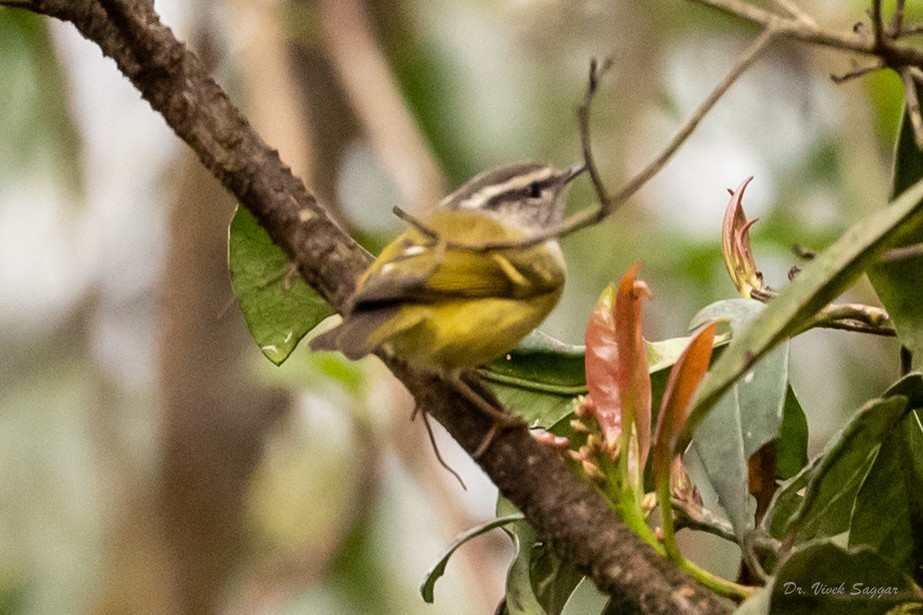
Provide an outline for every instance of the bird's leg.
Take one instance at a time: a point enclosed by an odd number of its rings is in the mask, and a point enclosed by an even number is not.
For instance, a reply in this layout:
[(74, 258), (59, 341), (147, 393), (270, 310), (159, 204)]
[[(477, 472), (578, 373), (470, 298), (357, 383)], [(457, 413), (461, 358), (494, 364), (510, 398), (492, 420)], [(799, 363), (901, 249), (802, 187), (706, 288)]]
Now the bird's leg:
[(523, 419), (509, 413), (489, 390), (479, 383), (476, 384), (481, 391), (476, 391), (472, 385), (465, 381), (460, 373), (455, 372), (448, 375), (448, 380), (470, 401), (482, 412), (493, 420), (493, 426), (472, 455), (475, 460), (479, 459), (489, 447), (498, 433), (511, 428), (525, 426)]

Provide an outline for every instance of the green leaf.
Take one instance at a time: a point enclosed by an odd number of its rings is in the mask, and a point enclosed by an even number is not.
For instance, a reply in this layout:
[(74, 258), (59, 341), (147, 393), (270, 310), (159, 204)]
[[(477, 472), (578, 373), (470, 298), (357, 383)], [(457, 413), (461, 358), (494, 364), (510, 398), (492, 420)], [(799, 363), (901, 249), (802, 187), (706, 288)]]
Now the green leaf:
[(511, 615), (547, 615), (533, 592), (530, 574), (530, 563), (536, 542), (536, 536), (533, 529), (526, 522), (522, 522), (512, 531), (508, 532), (513, 540), (516, 551), (516, 555), (508, 571), (507, 577), (505, 598), (506, 602), (506, 614)]
[(858, 494), (850, 528), (849, 546), (864, 545), (873, 547), (902, 571), (917, 578), (922, 578), (923, 552), (923, 502), (919, 496), (923, 491), (923, 427), (921, 410), (906, 415), (898, 426), (888, 434)]
[(887, 561), (870, 549), (845, 550), (828, 541), (823, 541), (797, 549), (781, 568), (773, 584), (770, 612), (788, 615), (844, 615), (882, 615), (900, 604), (923, 601), (923, 591)]
[(334, 310), (297, 275), (292, 273), (290, 262), (282, 250), (276, 246), (248, 210), (238, 206), (229, 228), (228, 259), (233, 289), (237, 297), (250, 333), (266, 357), (277, 365), (285, 361), (303, 337)]
[(573, 398), (586, 392), (584, 372), (584, 346), (567, 345), (537, 330), (532, 332), (522, 340), (517, 348), (486, 366), (480, 372), (500, 401), (533, 426), (547, 427), (555, 423), (570, 412)]
[(604, 614), (609, 601), (609, 597), (599, 591), (593, 583), (588, 577), (584, 577), (576, 587), (570, 596), (559, 615), (591, 615)]
[[(869, 270), (869, 278), (893, 321), (901, 342), (913, 352), (913, 364), (918, 367), (923, 359), (923, 254), (914, 257), (896, 261), (878, 263)], [(923, 155), (915, 141), (912, 123), (905, 108), (896, 144), (892, 182), (892, 196), (899, 194), (923, 178)], [(908, 228), (897, 245), (903, 246), (923, 242), (923, 220)], [(918, 95), (923, 96), (923, 87), (917, 84)]]
[[(502, 527), (513, 541), (516, 554), (508, 572), (506, 590), (506, 614), (511, 615), (559, 615), (574, 589), (583, 577), (568, 563), (562, 560), (547, 544), (538, 542), (535, 532), (527, 521), (523, 520)], [(504, 498), (500, 497), (497, 504), (497, 515), (506, 516), (517, 510), (513, 504)]]
[(808, 446), (808, 426), (805, 413), (798, 399), (790, 385), (789, 385), (784, 403), (782, 421), (779, 427), (779, 436), (776, 448), (776, 477), (785, 480), (794, 476), (804, 468), (808, 462), (807, 450)]
[(767, 305), (766, 309), (738, 334), (716, 362), (700, 389), (698, 400), (687, 424), (686, 437), (690, 437), (697, 425), (737, 380), (744, 376), (762, 358), (784, 341), (804, 328), (818, 311), (838, 296), (847, 287), (908, 229), (915, 228), (923, 216), (923, 179), (899, 196), (891, 206), (856, 224), (831, 246), (808, 264), (800, 274)]
[[(781, 487), (770, 505), (764, 524), (775, 537), (793, 536), (796, 545), (813, 539), (833, 536), (848, 530), (856, 495), (877, 453), (881, 443), (892, 428), (908, 412), (908, 397), (899, 393), (913, 385), (921, 377), (916, 374), (904, 378), (889, 389), (884, 397), (869, 401), (839, 433), (830, 440), (821, 456), (799, 474)], [(805, 489), (803, 498), (796, 494), (801, 488)]]
[[(788, 385), (788, 347), (785, 343), (754, 367), (723, 396), (696, 429), (693, 443), (712, 484), (736, 532), (740, 536), (753, 527), (755, 507), (748, 490), (748, 459), (761, 447), (779, 436)], [(753, 300), (735, 299), (711, 305), (697, 315), (693, 322), (728, 318), (733, 335), (764, 311), (764, 304)]]
[(491, 530), (522, 521), (524, 517), (522, 513), (514, 512), (491, 520), (474, 527), (456, 536), (449, 544), (434, 564), (426, 574), (425, 579), (420, 588), (421, 594), (425, 602), (432, 604), (434, 600), (434, 587), (436, 582), (444, 573), (449, 560), (456, 550), (466, 542)]
[(577, 572), (573, 565), (563, 559), (545, 543), (534, 545), (530, 565), (530, 571), (529, 575), (532, 590), (539, 603), (548, 615), (559, 615), (569, 600), (575, 589), (584, 577), (581, 573)]

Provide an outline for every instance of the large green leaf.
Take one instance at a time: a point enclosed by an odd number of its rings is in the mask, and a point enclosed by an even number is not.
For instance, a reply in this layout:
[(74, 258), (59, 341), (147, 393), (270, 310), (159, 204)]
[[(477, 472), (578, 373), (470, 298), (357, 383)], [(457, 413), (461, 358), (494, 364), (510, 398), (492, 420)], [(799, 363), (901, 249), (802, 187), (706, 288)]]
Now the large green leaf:
[(822, 541), (797, 549), (781, 568), (773, 583), (770, 612), (788, 615), (844, 615), (876, 615), (886, 613), (898, 605), (923, 600), (920, 588), (887, 561), (870, 549), (845, 550), (828, 541)]
[[(919, 366), (923, 357), (923, 254), (906, 259), (879, 263), (868, 271), (870, 280), (893, 321), (902, 343), (914, 353), (914, 366)], [(892, 181), (892, 196), (898, 195), (923, 178), (923, 155), (915, 141), (912, 123), (905, 109), (902, 119), (896, 145)], [(923, 221), (908, 228), (898, 245), (905, 245), (923, 243)], [(923, 87), (917, 84), (918, 95), (923, 96)]]
[[(831, 438), (822, 454), (809, 466), (782, 486), (774, 497), (764, 520), (764, 525), (770, 533), (779, 538), (790, 536), (797, 545), (816, 538), (833, 536), (848, 530), (856, 497), (882, 442), (896, 423), (904, 417), (908, 410), (908, 399), (920, 382), (920, 374), (913, 374), (899, 381), (887, 391), (883, 397), (868, 402), (837, 435)], [(804, 488), (803, 496), (798, 494)]]
[[(741, 536), (754, 525), (755, 504), (748, 491), (748, 459), (765, 444), (779, 437), (788, 386), (788, 347), (785, 343), (754, 367), (723, 396), (696, 429), (693, 445), (737, 534)], [(693, 320), (693, 324), (719, 319), (728, 319), (733, 334), (742, 329), (764, 310), (764, 304), (753, 300), (735, 299), (716, 303), (702, 310)]]
[(854, 225), (831, 246), (808, 264), (800, 274), (768, 304), (767, 308), (737, 335), (715, 364), (703, 383), (696, 405), (687, 424), (686, 437), (690, 437), (698, 424), (737, 380), (745, 376), (757, 362), (784, 341), (807, 326), (814, 315), (843, 291), (889, 247), (901, 239), (904, 232), (915, 227), (923, 217), (923, 179), (905, 191), (887, 208)]
[(549, 427), (570, 412), (573, 398), (586, 392), (584, 369), (584, 347), (565, 344), (537, 330), (525, 337), (516, 348), (479, 371), (502, 402), (533, 426)]
[(858, 494), (850, 528), (849, 545), (870, 545), (905, 573), (920, 579), (923, 562), (923, 457), (923, 427), (921, 410), (908, 414), (886, 438)]
[(276, 246), (248, 210), (238, 206), (229, 228), (228, 259), (233, 289), (237, 297), (250, 333), (266, 357), (277, 365), (285, 361), (303, 337), (334, 310), (297, 275), (292, 273), (290, 262), (282, 250)]

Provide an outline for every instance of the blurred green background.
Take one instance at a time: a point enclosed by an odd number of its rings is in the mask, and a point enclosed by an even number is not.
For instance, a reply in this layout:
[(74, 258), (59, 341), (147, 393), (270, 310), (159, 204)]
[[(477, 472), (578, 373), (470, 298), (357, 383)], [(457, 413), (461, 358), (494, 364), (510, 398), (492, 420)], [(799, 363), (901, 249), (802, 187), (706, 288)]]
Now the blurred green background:
[[(102, 54), (68, 25), (0, 7), (0, 615), (60, 613), (490, 613), (500, 599), (511, 549), (500, 532), (463, 547), (436, 588), (436, 606), (423, 605), (416, 587), (451, 536), (492, 515), (496, 492), (478, 469), (441, 431), (437, 434), (444, 457), (466, 478), (467, 492), (436, 464), (420, 422), (410, 423), (410, 398), (373, 359), (354, 364), (300, 350), (281, 368), (274, 368), (251, 343), (231, 295), (225, 263), (227, 222), (235, 205)], [(757, 34), (747, 25), (686, 1), (362, 0), (164, 2), (156, 3), (166, 22), (195, 49), (265, 137), (343, 223), (373, 251), (401, 228), (391, 206), (421, 211), (475, 172), (500, 163), (529, 159), (569, 165), (581, 157), (575, 117), (591, 57), (614, 57), (592, 112), (595, 153), (612, 190), (655, 155)], [(699, 307), (735, 294), (720, 260), (719, 235), (727, 188), (754, 174), (744, 207), (760, 221), (752, 231), (757, 261), (771, 286), (784, 286), (794, 243), (821, 249), (857, 218), (884, 205), (902, 90), (898, 78), (882, 74), (836, 86), (827, 77), (854, 67), (846, 56), (780, 43), (723, 100), (661, 174), (608, 221), (564, 241), (570, 272), (564, 299), (543, 329), (576, 344), (600, 290), (637, 260), (654, 294), (645, 319), (650, 340), (681, 335)], [(843, 333), (811, 332), (793, 342), (793, 384), (807, 412), (815, 452), (851, 411), (894, 379), (898, 365), (895, 343)], [(823, 23), (846, 30), (864, 17), (864, 4), (819, 0), (801, 5)], [(709, 539), (689, 542), (691, 556), (727, 576), (735, 574), (734, 550)], [(586, 181), (571, 192), (571, 210), (594, 205)], [(854, 300), (876, 301), (864, 282), (851, 293)]]

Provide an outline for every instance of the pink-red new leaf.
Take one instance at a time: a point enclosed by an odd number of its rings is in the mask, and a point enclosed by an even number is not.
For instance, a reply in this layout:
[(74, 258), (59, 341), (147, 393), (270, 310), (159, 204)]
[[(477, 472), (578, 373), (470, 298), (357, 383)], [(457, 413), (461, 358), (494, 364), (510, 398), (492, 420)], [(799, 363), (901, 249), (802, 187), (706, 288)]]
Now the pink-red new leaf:
[(642, 300), (651, 298), (651, 294), (645, 282), (635, 279), (641, 263), (636, 263), (622, 277), (616, 294), (615, 319), (617, 354), (617, 372), (619, 389), (621, 393), (621, 419), (623, 425), (634, 424), (638, 438), (639, 464), (643, 469), (650, 448), (651, 432), (651, 386), (647, 356), (647, 352), (642, 333)]
[(586, 354), (585, 359), (585, 369), (588, 392), (593, 405), (593, 410), (607, 443), (618, 442), (621, 432), (621, 400), (617, 374), (617, 362), (618, 350), (616, 342), (614, 306), (615, 302), (615, 288), (610, 284), (602, 293), (591, 315), (585, 333)]
[(656, 477), (669, 475), (669, 466), (678, 440), (688, 416), (687, 411), (693, 396), (708, 368), (713, 349), (716, 323), (712, 322), (696, 334), (671, 370), (663, 396), (655, 434), (654, 462), (654, 473)]

